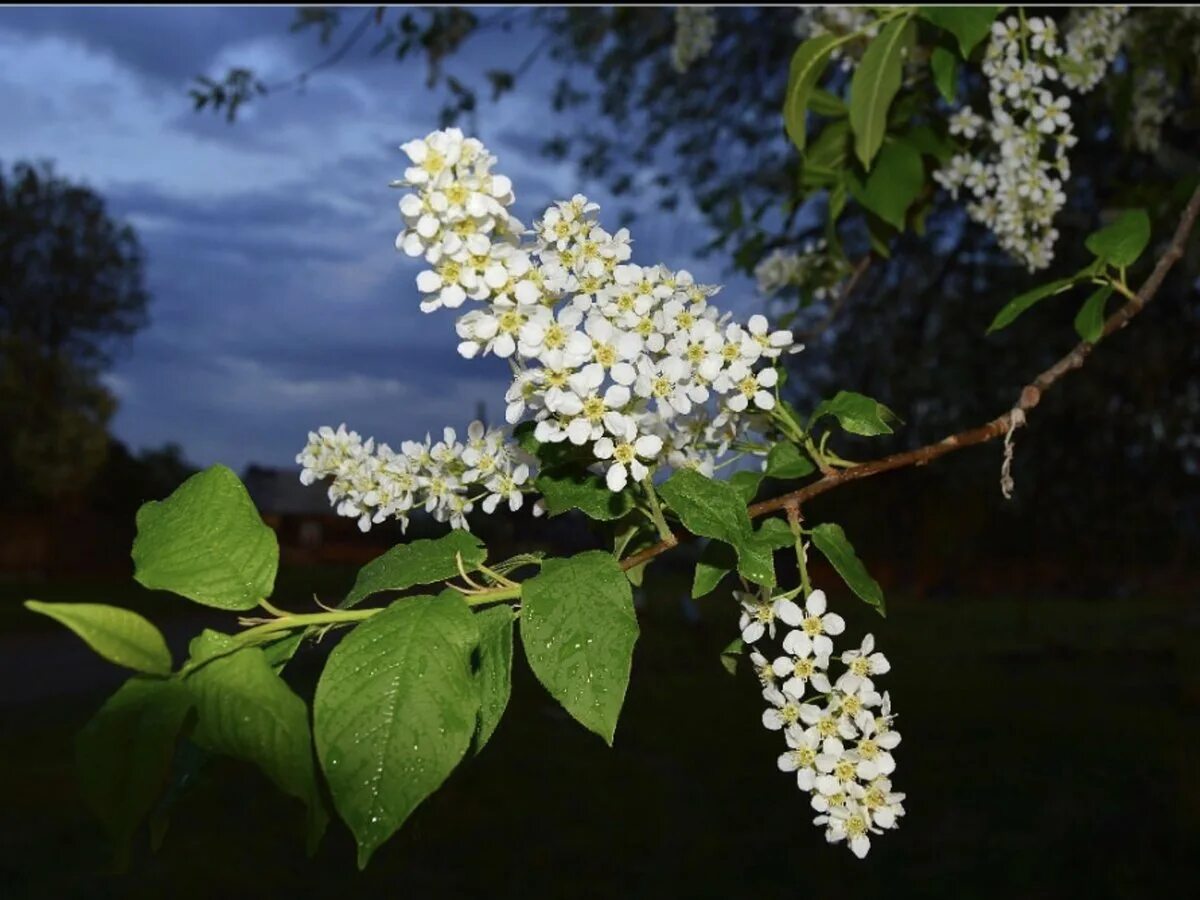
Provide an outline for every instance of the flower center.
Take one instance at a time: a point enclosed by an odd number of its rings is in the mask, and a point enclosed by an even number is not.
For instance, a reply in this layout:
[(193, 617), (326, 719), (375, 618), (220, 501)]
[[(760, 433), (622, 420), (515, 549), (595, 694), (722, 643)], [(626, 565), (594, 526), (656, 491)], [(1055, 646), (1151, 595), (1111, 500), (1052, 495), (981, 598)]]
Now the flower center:
[(860, 814), (854, 814), (847, 819), (846, 824), (846, 832), (849, 837), (856, 838), (864, 835), (867, 829), (865, 820)]
[(820, 617), (814, 616), (810, 616), (805, 618), (802, 624), (803, 629), (806, 634), (811, 637), (822, 633), (823, 629), (822, 623)]
[(606, 410), (606, 406), (602, 399), (595, 396), (590, 396), (583, 403), (583, 414), (589, 421), (596, 422), (600, 421), (603, 417)]
[(501, 314), (498, 319), (499, 329), (503, 332), (510, 334), (517, 333), (524, 322), (525, 317), (515, 310), (508, 310)]
[(625, 464), (631, 463), (636, 458), (636, 452), (632, 444), (628, 443), (621, 443), (614, 448), (614, 458), (618, 463)]
[(423, 168), (432, 175), (436, 175), (445, 169), (446, 162), (445, 158), (439, 151), (429, 148)]

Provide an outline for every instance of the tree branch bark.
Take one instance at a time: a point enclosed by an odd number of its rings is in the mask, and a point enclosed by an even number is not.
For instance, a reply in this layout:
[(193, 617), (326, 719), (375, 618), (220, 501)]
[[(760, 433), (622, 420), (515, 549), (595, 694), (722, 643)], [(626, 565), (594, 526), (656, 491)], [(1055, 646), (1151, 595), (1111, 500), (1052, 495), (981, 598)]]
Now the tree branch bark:
[[(954, 451), (990, 441), (1025, 423), (1025, 414), (1037, 406), (1043, 394), (1068, 373), (1082, 366), (1096, 345), (1083, 340), (1069, 352), (1023, 387), (1016, 403), (1010, 410), (978, 427), (951, 435), (938, 442), (835, 472), (787, 494), (749, 506), (747, 511), (752, 519), (781, 510), (794, 508), (841, 485), (885, 472), (910, 466), (920, 466)], [(1183, 256), (1186, 243), (1200, 213), (1200, 188), (1197, 188), (1184, 209), (1172, 240), (1139, 290), (1105, 321), (1100, 341), (1124, 327), (1153, 300), (1169, 271)], [(643, 550), (623, 560), (620, 565), (626, 570), (650, 560), (690, 536), (686, 531), (670, 542), (664, 541)]]
[(836, 297), (821, 321), (811, 328), (798, 332), (796, 336), (802, 340), (812, 340), (824, 333), (832, 325), (845, 302), (856, 289), (859, 282), (871, 264), (872, 255), (868, 252), (855, 265), (842, 289)]

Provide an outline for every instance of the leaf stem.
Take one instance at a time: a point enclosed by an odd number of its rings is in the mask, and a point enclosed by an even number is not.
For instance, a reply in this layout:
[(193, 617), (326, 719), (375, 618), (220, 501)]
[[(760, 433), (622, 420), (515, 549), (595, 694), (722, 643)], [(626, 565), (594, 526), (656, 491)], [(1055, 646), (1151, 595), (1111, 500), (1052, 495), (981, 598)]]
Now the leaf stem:
[(1129, 300), (1135, 300), (1137, 295), (1127, 286), (1123, 278), (1119, 280), (1109, 276), (1106, 282), (1112, 289), (1124, 297)]
[(285, 617), (290, 614), (276, 607), (268, 601), (268, 599), (264, 597), (259, 600), (259, 604), (261, 607), (272, 615), (278, 617)]
[(260, 642), (260, 638), (272, 635), (277, 632), (315, 625), (342, 624), (364, 620), (382, 611), (385, 607), (351, 610), (332, 610), (319, 613), (303, 614), (286, 614), (276, 619), (253, 627), (239, 633), (234, 639), (241, 644), (251, 645)]
[(802, 518), (798, 504), (793, 504), (786, 507), (789, 526), (795, 538), (795, 549), (797, 560), (797, 565), (804, 597), (806, 598), (812, 592), (806, 565), (806, 553), (803, 541), (801, 523)]
[(641, 482), (650, 505), (650, 517), (658, 532), (660, 539), (667, 541), (675, 540), (673, 533), (665, 519), (661, 505), (654, 488), (651, 474), (647, 475)]

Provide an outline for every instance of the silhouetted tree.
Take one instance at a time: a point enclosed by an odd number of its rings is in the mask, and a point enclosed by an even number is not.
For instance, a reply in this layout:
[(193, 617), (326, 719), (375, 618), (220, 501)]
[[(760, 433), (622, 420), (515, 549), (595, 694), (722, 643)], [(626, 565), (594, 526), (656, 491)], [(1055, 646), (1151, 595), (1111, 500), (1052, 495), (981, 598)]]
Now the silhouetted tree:
[(108, 444), (107, 425), (117, 403), (98, 377), (109, 363), (115, 342), (144, 327), (149, 296), (143, 285), (143, 253), (133, 228), (110, 217), (100, 195), (55, 174), (52, 164), (19, 162), (7, 171), (0, 164), (0, 463), (7, 475), (6, 502), (10, 504), (63, 496), (84, 489), (105, 461)]

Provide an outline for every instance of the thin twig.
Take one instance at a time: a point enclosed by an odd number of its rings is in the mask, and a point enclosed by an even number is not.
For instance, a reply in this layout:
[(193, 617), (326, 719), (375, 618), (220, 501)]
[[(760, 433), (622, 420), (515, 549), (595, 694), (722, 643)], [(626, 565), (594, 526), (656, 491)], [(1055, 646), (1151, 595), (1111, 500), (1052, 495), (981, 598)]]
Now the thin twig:
[(803, 340), (812, 340), (824, 333), (833, 323), (841, 309), (849, 297), (856, 289), (859, 282), (871, 264), (872, 254), (868, 253), (862, 257), (852, 270), (846, 281), (821, 321), (811, 328), (796, 332), (796, 338)]
[(340, 47), (327, 57), (304, 71), (286, 81), (268, 87), (268, 91), (277, 92), (305, 85), (309, 77), (319, 71), (337, 64), (358, 42), (376, 17), (376, 10), (368, 9), (363, 17)]
[[(949, 436), (941, 441), (910, 451), (895, 454), (832, 473), (795, 491), (748, 507), (749, 517), (754, 518), (799, 505), (844, 484), (908, 466), (920, 466), (956, 450), (990, 441), (1009, 432), (1014, 416), (1021, 418), (1038, 405), (1043, 394), (1068, 373), (1082, 366), (1097, 344), (1082, 340), (1073, 349), (1024, 387), (1016, 403), (1011, 409), (981, 426)], [(1200, 188), (1197, 188), (1184, 209), (1172, 240), (1137, 293), (1107, 319), (1097, 343), (1125, 327), (1156, 295), (1169, 271), (1183, 256), (1186, 243), (1200, 213)], [(691, 535), (675, 534), (672, 542), (663, 541), (634, 554), (621, 562), (622, 569), (628, 570), (655, 557)]]

